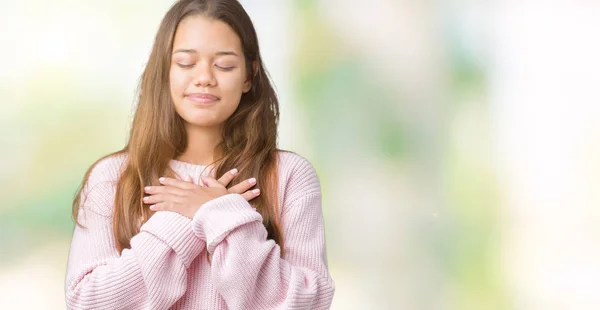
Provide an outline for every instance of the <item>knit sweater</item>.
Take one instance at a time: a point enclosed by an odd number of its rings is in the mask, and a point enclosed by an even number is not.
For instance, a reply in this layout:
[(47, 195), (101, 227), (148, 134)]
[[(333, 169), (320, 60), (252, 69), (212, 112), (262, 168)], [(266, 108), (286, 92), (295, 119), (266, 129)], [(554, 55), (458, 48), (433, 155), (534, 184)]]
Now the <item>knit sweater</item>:
[[(156, 212), (130, 241), (131, 247), (118, 253), (113, 235), (112, 222), (116, 184), (127, 159), (126, 155), (116, 155), (102, 160), (93, 168), (81, 194), (81, 204), (78, 220), (85, 228), (75, 227), (70, 250), (65, 285), (66, 302), (69, 309), (329, 309), (334, 295), (334, 283), (328, 271), (319, 181), (315, 171), (307, 160), (293, 153), (279, 152), (279, 183), (278, 200), (285, 245), (285, 255), (281, 258), (279, 245), (267, 238), (267, 231), (262, 222), (262, 217), (240, 194), (228, 194), (205, 203), (191, 219), (174, 212), (164, 211)], [(180, 177), (191, 175), (197, 185), (205, 167), (171, 159), (169, 165)]]

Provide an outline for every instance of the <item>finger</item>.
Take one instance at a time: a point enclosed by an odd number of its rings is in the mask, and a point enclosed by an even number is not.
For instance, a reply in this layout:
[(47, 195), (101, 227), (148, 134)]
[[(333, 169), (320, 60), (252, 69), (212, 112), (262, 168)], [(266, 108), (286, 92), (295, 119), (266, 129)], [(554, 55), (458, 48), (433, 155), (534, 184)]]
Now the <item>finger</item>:
[(251, 188), (256, 185), (256, 181), (257, 182), (255, 178), (251, 178), (247, 180), (246, 180), (235, 185), (227, 190), (231, 193), (241, 194), (247, 191)]
[(238, 170), (235, 168), (225, 173), (218, 181), (220, 183), (224, 186), (227, 187), (227, 186), (238, 174)]
[(148, 194), (170, 194), (178, 196), (185, 196), (187, 193), (187, 191), (180, 188), (174, 187), (172, 186), (162, 185), (160, 186), (147, 186), (144, 188), (144, 192)]
[(149, 209), (153, 211), (165, 211), (166, 209), (166, 204), (165, 204), (161, 202), (161, 203), (154, 204), (149, 206)]
[(212, 177), (208, 176), (201, 176), (201, 178), (204, 184), (209, 187), (223, 187), (225, 186)]
[(192, 184), (183, 180), (173, 179), (174, 178), (161, 177), (160, 179), (159, 177), (159, 181), (162, 185), (166, 185), (175, 187), (188, 190), (188, 189), (192, 189), (194, 188), (194, 184)]
[(163, 202), (181, 202), (182, 198), (182, 197), (170, 194), (155, 194), (157, 195), (153, 195), (147, 196), (143, 198), (143, 202), (146, 204), (155, 204)]
[(193, 181), (193, 177), (192, 179), (191, 175), (187, 175), (187, 178), (186, 176), (185, 181), (190, 183), (194, 183)]
[(175, 208), (175, 204), (171, 202), (162, 202), (154, 204), (150, 206), (149, 205), (150, 210), (155, 211), (173, 211)]
[(247, 201), (249, 201), (259, 196), (260, 194), (260, 189), (253, 189), (255, 190), (247, 191), (240, 196), (244, 197)]

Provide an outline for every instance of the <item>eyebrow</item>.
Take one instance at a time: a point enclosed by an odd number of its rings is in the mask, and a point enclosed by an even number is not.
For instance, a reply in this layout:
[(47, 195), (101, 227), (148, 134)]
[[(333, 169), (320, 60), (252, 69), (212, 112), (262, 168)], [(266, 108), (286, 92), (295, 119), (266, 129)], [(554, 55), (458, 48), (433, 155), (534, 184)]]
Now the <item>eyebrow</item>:
[[(232, 51), (220, 51), (215, 54), (215, 55), (220, 56), (225, 56), (229, 55), (234, 56), (240, 57), (239, 56), (236, 52)], [(173, 54), (180, 53), (192, 53), (196, 54), (198, 53), (197, 50), (193, 49), (178, 49), (174, 51)]]

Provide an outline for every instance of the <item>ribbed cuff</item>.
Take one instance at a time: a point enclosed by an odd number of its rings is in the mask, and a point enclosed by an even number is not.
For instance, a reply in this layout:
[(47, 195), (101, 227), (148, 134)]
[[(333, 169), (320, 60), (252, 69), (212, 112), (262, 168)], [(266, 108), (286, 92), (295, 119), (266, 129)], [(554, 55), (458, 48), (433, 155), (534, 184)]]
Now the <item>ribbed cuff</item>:
[(205, 246), (205, 242), (195, 235), (191, 228), (191, 220), (188, 218), (175, 212), (167, 211), (158, 211), (141, 227), (141, 231), (147, 231), (163, 241), (173, 249), (181, 258), (187, 269), (193, 260), (198, 256)]
[(230, 232), (240, 226), (254, 221), (258, 221), (262, 223), (262, 217), (240, 194), (228, 194), (205, 203), (196, 213), (192, 221), (192, 230), (200, 239), (205, 240), (208, 252), (212, 253), (217, 244), (221, 242)]

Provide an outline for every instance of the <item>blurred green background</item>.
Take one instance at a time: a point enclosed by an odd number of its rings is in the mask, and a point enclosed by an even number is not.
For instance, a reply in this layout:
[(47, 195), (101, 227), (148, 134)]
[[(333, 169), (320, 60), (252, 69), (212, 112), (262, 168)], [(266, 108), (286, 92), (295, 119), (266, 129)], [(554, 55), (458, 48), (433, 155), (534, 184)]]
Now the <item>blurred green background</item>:
[[(284, 0), (241, 0), (256, 24), (263, 56), (281, 98), (280, 147), (305, 155), (315, 166), (322, 181), (329, 265), (337, 287), (332, 309), (600, 309), (600, 296), (595, 289), (600, 283), (600, 162), (600, 36), (600, 3), (592, 1), (543, 3), (534, 1)], [(0, 192), (0, 309), (64, 309), (63, 281), (73, 224), (70, 214), (71, 200), (88, 166), (101, 156), (124, 146), (135, 101), (134, 92), (161, 19), (173, 1), (0, 1)]]

